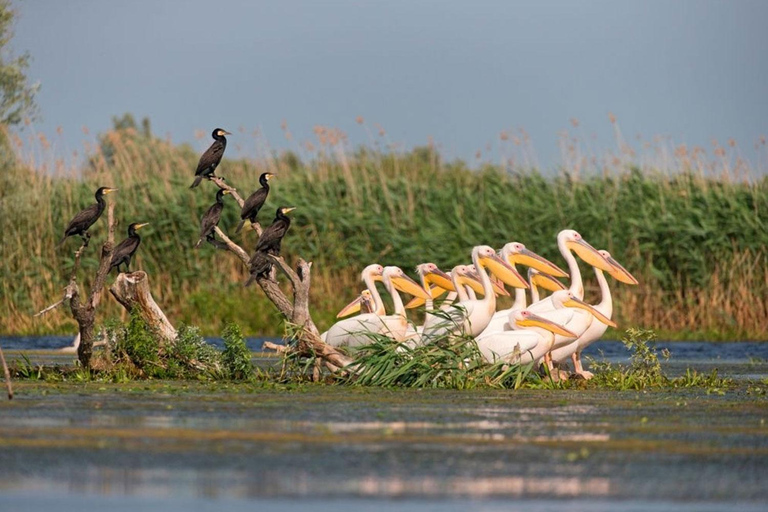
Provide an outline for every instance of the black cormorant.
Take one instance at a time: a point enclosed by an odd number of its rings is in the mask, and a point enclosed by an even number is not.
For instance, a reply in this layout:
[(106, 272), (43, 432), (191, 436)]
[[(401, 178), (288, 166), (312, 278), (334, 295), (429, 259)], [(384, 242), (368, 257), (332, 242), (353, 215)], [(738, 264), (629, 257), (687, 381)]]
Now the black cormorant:
[(225, 135), (232, 134), (221, 128), (217, 128), (212, 132), (212, 136), (215, 140), (209, 148), (203, 154), (200, 159), (195, 173), (196, 177), (190, 188), (194, 188), (198, 186), (204, 177), (210, 179), (223, 156), (227, 142)]
[(104, 210), (106, 205), (103, 196), (118, 190), (118, 189), (106, 187), (101, 187), (96, 191), (95, 196), (97, 203), (89, 206), (81, 211), (72, 218), (67, 227), (63, 238), (58, 242), (57, 247), (64, 243), (67, 237), (75, 235), (81, 235), (84, 245), (88, 245), (90, 237), (88, 230), (99, 218)]
[(259, 277), (268, 275), (271, 269), (272, 265), (267, 255), (279, 256), (281, 247), (282, 240), (290, 226), (291, 220), (286, 214), (296, 209), (294, 207), (281, 207), (277, 209), (275, 218), (272, 224), (264, 229), (256, 245), (256, 249), (249, 263), (249, 268), (251, 276), (246, 283), (246, 286)]
[(131, 223), (128, 228), (128, 237), (119, 243), (113, 251), (110, 266), (110, 271), (116, 267), (119, 274), (121, 265), (125, 265), (127, 273), (129, 271), (129, 267), (132, 257), (138, 248), (141, 242), (141, 238), (136, 231), (150, 223)]
[(268, 181), (275, 175), (267, 172), (260, 175), (259, 182), (262, 187), (254, 192), (245, 200), (240, 214), (241, 220), (237, 226), (236, 233), (240, 232), (246, 220), (250, 221), (250, 223), (255, 223), (258, 213), (266, 201), (269, 191), (269, 186)]
[(194, 248), (197, 248), (201, 245), (206, 238), (210, 240), (214, 240), (214, 228), (218, 225), (224, 205), (223, 200), (224, 195), (230, 194), (230, 190), (219, 189), (216, 195), (216, 201), (206, 212), (201, 219), (201, 226), (200, 237)]

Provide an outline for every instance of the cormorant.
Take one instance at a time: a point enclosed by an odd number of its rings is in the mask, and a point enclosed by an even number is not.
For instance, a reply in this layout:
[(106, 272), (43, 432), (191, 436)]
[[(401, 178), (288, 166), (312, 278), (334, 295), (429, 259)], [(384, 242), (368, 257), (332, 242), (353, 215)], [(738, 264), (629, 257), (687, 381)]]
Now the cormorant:
[(232, 134), (221, 128), (217, 128), (212, 132), (212, 136), (215, 140), (209, 148), (203, 154), (200, 159), (195, 173), (196, 177), (190, 188), (194, 188), (198, 186), (204, 177), (210, 179), (223, 156), (227, 141), (225, 135)]
[(204, 239), (213, 240), (214, 238), (214, 228), (218, 225), (224, 205), (223, 200), (224, 195), (230, 194), (230, 190), (219, 189), (216, 195), (216, 201), (206, 212), (201, 219), (201, 228), (200, 237), (194, 248), (197, 248), (203, 243)]
[(236, 233), (240, 232), (246, 220), (250, 221), (250, 223), (255, 223), (258, 213), (266, 201), (270, 189), (268, 182), (274, 175), (271, 173), (266, 172), (261, 174), (259, 181), (262, 187), (258, 189), (254, 192), (245, 200), (240, 214), (241, 220), (237, 226)]
[(58, 242), (57, 247), (63, 244), (67, 237), (75, 235), (79, 235), (83, 238), (83, 243), (87, 246), (90, 239), (90, 235), (87, 230), (98, 220), (105, 208), (106, 204), (103, 196), (118, 190), (118, 189), (106, 187), (101, 187), (96, 191), (95, 196), (97, 203), (89, 206), (81, 211), (72, 218), (67, 227), (63, 238)]
[(269, 275), (272, 265), (267, 255), (279, 256), (281, 247), (282, 240), (290, 226), (291, 220), (286, 214), (294, 210), (296, 207), (281, 207), (277, 209), (275, 218), (272, 224), (263, 231), (256, 245), (256, 249), (249, 263), (250, 277), (246, 283), (246, 287), (258, 277)]
[(110, 266), (110, 272), (115, 266), (120, 274), (120, 266), (124, 264), (126, 268), (126, 272), (129, 271), (130, 261), (141, 243), (141, 239), (137, 231), (150, 223), (131, 223), (128, 228), (128, 237), (119, 243), (115, 248), (112, 255)]

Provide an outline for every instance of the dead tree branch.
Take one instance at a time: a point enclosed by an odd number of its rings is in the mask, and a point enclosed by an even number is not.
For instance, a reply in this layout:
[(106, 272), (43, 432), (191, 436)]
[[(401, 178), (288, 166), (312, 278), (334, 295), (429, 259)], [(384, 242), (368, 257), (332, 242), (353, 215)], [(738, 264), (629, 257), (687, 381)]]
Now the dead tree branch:
[(8, 397), (9, 401), (13, 399), (13, 392), (10, 373), (1, 347), (0, 348), (0, 362), (3, 368)]
[(147, 324), (153, 328), (159, 336), (161, 345), (173, 343), (177, 336), (177, 332), (164, 313), (154, 300), (149, 286), (148, 276), (144, 271), (138, 271), (127, 274), (120, 273), (115, 282), (110, 288), (110, 292), (117, 301), (130, 312), (137, 311)]
[[(295, 271), (282, 257), (269, 255), (268, 257), (275, 266), (268, 276), (261, 276), (255, 279), (267, 297), (281, 313), (286, 321), (298, 327), (295, 336), (298, 341), (296, 349), (301, 353), (320, 357), (332, 372), (351, 364), (350, 359), (322, 341), (318, 330), (313, 321), (309, 312), (309, 296), (311, 263), (299, 258)], [(222, 241), (216, 247), (227, 250), (235, 255), (248, 269), (251, 258), (244, 249), (230, 239), (220, 228), (216, 227), (215, 232)], [(275, 268), (280, 269), (288, 278), (293, 289), (293, 301), (289, 299), (280, 287), (276, 277)], [(241, 208), (244, 202), (234, 188), (229, 186), (220, 176), (210, 179), (221, 189), (228, 190)], [(257, 222), (250, 226), (260, 237), (262, 230)]]

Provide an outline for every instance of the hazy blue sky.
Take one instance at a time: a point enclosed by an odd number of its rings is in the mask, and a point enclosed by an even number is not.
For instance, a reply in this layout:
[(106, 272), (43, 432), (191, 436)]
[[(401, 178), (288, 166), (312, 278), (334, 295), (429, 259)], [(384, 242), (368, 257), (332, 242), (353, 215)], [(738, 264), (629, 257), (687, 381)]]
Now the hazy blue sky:
[[(749, 158), (754, 141), (768, 130), (768, 1), (532, 1), (528, 2), (404, 1), (357, 2), (347, 1), (27, 1), (15, 2), (20, 14), (14, 48), (32, 53), (31, 77), (43, 84), (38, 100), (44, 120), (35, 128), (53, 137), (58, 126), (65, 130), (58, 147), (68, 150), (82, 148), (84, 125), (93, 133), (110, 127), (110, 116), (127, 112), (150, 117), (156, 133), (203, 148), (210, 142), (194, 140), (195, 130), (261, 128), (275, 148), (286, 144), (279, 127), (284, 119), (298, 139), (311, 139), (313, 125), (332, 125), (346, 130), (354, 141), (366, 140), (365, 132), (355, 124), (356, 115), (384, 126), (390, 140), (410, 147), (434, 137), (446, 155), (472, 159), (475, 151), (498, 139), (500, 131), (525, 127), (544, 165), (558, 161), (557, 135), (577, 117), (583, 136), (597, 135), (598, 145), (611, 145), (608, 111), (615, 113), (626, 137), (666, 135), (679, 142), (709, 146), (711, 139), (735, 138)], [(234, 136), (231, 141), (254, 149), (252, 136)]]

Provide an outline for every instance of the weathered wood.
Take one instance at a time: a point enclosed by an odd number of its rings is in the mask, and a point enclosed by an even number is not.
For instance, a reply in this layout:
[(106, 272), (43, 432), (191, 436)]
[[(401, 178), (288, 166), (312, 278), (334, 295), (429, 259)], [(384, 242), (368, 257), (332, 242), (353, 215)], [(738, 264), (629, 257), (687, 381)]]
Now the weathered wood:
[(9, 401), (13, 399), (13, 392), (10, 373), (1, 347), (0, 348), (0, 363), (2, 363), (7, 391)]
[(176, 338), (177, 332), (164, 313), (155, 301), (151, 293), (148, 276), (143, 270), (130, 273), (120, 273), (115, 282), (110, 288), (110, 292), (117, 301), (130, 312), (135, 309), (149, 326), (155, 329), (160, 338), (160, 343), (172, 343)]
[[(313, 354), (323, 359), (326, 365), (333, 372), (350, 364), (352, 360), (321, 340), (319, 331), (313, 321), (309, 309), (309, 296), (311, 268), (312, 263), (299, 258), (295, 271), (282, 257), (270, 255), (267, 257), (275, 264), (269, 275), (257, 277), (256, 281), (267, 297), (275, 306), (287, 321), (298, 327), (297, 336), (298, 341), (297, 348), (301, 353), (309, 355)], [(215, 233), (223, 241), (215, 246), (232, 252), (248, 269), (250, 257), (246, 251), (230, 239), (220, 228), (216, 226)], [(280, 269), (288, 278), (293, 288), (293, 300), (289, 299), (280, 287), (276, 277), (276, 268)], [(216, 177), (211, 179), (218, 187), (229, 191), (238, 204), (242, 209), (243, 199), (222, 178)], [(262, 228), (257, 222), (250, 226), (260, 236)]]

